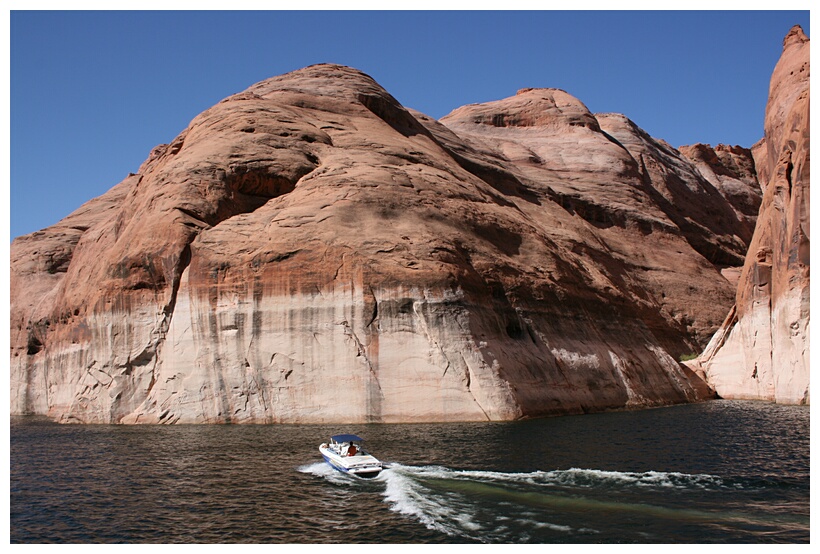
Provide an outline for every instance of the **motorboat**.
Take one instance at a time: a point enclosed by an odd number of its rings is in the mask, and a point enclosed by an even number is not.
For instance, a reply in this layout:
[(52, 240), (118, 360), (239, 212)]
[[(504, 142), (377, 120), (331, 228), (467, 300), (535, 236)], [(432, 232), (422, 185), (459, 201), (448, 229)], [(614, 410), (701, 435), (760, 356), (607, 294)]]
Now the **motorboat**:
[(319, 445), (319, 450), (326, 462), (336, 470), (363, 478), (376, 477), (381, 471), (384, 464), (368, 453), (362, 446), (363, 439), (355, 435), (349, 434), (341, 434), (330, 437), (330, 442)]

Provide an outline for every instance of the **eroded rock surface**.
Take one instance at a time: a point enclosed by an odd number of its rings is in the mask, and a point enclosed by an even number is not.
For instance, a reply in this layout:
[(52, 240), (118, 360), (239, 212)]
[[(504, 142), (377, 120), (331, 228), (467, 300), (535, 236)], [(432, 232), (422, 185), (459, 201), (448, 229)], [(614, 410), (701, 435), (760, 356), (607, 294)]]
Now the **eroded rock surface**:
[(321, 64), (263, 81), (201, 113), (171, 144), (156, 147), (137, 173), (51, 228), (15, 240), (12, 246), (11, 412), (46, 414), (59, 421), (140, 423), (441, 421), (500, 420), (698, 401), (714, 393), (677, 358), (704, 347), (733, 303), (734, 289), (720, 271), (741, 265), (751, 234), (746, 192), (755, 188), (748, 164), (730, 152), (723, 165), (717, 180), (663, 141), (652, 138), (621, 114), (594, 115), (567, 92), (532, 88), (506, 100), (462, 107), (440, 121), (405, 108), (367, 75), (347, 67)]
[(727, 398), (763, 399), (784, 403), (810, 404), (810, 398), (810, 271), (810, 109), (810, 42), (800, 27), (796, 26), (786, 35), (782, 54), (772, 76), (765, 120), (765, 137), (753, 150), (764, 193), (755, 231), (740, 278), (735, 304), (719, 331), (694, 365), (700, 366), (720, 395)]

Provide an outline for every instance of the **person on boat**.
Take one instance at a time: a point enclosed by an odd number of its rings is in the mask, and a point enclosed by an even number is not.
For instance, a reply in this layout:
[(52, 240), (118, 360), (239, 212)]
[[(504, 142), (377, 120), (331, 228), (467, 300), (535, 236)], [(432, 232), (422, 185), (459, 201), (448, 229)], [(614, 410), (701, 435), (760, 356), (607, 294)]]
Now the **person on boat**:
[(355, 445), (351, 443), (351, 444), (348, 450), (348, 456), (353, 456), (356, 454), (357, 450)]

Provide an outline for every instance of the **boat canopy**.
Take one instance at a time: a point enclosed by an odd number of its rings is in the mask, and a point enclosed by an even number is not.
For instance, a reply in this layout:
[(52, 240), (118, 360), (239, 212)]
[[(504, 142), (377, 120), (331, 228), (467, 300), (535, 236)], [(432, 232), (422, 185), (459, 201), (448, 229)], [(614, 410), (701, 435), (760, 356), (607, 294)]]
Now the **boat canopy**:
[(331, 437), (332, 440), (338, 443), (349, 442), (361, 442), (365, 440), (355, 435), (349, 434), (341, 434), (337, 435)]

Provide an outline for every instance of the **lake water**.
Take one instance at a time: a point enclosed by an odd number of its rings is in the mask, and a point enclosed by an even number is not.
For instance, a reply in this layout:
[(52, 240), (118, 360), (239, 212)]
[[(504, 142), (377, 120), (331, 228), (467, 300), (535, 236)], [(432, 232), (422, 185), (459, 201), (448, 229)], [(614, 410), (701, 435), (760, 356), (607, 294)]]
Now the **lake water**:
[[(809, 408), (753, 402), (716, 401), (658, 409), (500, 423), (376, 425), (153, 426), (59, 425), (37, 418), (12, 418), (10, 429), (10, 543), (754, 543), (809, 542), (810, 485)], [(370, 452), (390, 465), (376, 479), (364, 480), (338, 473), (323, 462), (317, 447), (332, 434), (344, 432), (362, 435)]]

